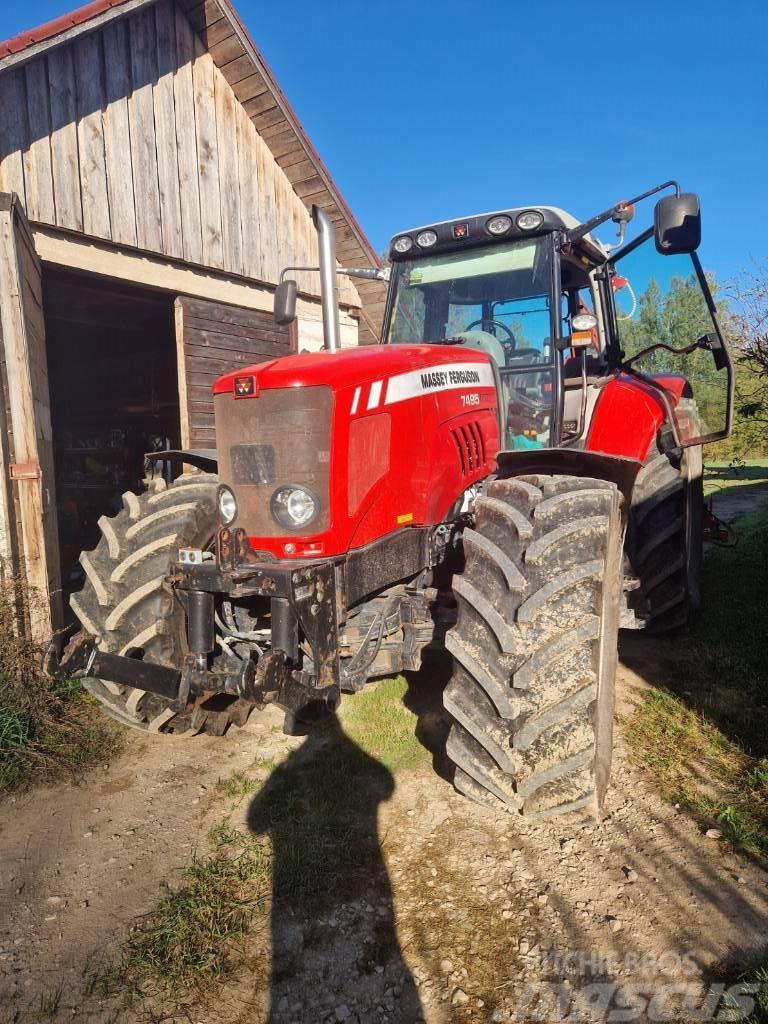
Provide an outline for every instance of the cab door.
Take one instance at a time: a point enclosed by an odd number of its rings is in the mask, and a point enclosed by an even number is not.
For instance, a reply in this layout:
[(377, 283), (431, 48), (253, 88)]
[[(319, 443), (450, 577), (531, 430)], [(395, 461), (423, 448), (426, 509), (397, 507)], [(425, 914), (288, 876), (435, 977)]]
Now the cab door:
[(652, 228), (615, 254), (609, 266), (610, 290), (613, 302), (612, 330), (624, 362), (631, 360), (631, 370), (654, 380), (671, 393), (681, 393), (681, 400), (669, 402), (680, 446), (685, 447), (717, 441), (729, 435), (731, 429), (734, 379), (731, 361), (717, 317), (711, 289), (696, 253), (661, 255), (655, 244)]

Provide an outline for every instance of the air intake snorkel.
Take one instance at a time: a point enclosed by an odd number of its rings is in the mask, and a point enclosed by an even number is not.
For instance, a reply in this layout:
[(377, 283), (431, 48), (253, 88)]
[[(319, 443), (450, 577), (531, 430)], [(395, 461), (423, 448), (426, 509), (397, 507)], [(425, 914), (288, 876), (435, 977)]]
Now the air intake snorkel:
[(335, 231), (332, 223), (326, 211), (318, 205), (312, 205), (312, 219), (318, 235), (319, 251), (319, 265), (324, 344), (327, 351), (336, 352), (340, 346), (339, 311), (336, 272)]
[(389, 280), (389, 271), (378, 267), (352, 268), (336, 267), (335, 229), (327, 212), (321, 206), (313, 205), (311, 214), (313, 223), (318, 235), (319, 266), (291, 266), (281, 270), (280, 279), (274, 298), (274, 319), (277, 324), (286, 325), (292, 323), (296, 318), (298, 290), (297, 282), (287, 276), (291, 271), (319, 272), (320, 276), (324, 347), (327, 352), (336, 353), (340, 347), (340, 331), (337, 274), (368, 281), (372, 280), (385, 282)]

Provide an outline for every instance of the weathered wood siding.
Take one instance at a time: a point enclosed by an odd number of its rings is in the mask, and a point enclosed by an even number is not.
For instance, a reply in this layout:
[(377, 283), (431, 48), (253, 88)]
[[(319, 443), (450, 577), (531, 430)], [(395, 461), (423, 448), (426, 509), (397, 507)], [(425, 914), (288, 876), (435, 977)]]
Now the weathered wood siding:
[[(36, 599), (29, 604), (32, 635), (41, 642), (47, 642), (62, 623), (62, 609), (52, 436), (44, 321), (42, 305), (42, 271), (25, 217), (11, 196), (0, 193), (0, 318), (4, 355), (2, 363), (3, 388), (8, 404), (3, 414), (9, 431), (2, 448), (2, 457), (9, 460), (2, 477), (13, 479), (12, 494), (6, 493), (1, 506), (9, 514), (11, 499), (15, 508), (14, 521), (21, 529), (21, 543), (26, 581)], [(13, 524), (5, 523), (2, 531), (6, 556), (13, 553)]]
[(295, 335), (292, 327), (276, 325), (270, 314), (251, 309), (182, 296), (176, 303), (177, 356), (179, 367), (182, 445), (186, 448), (215, 448), (215, 440), (212, 385), (220, 376), (237, 368), (288, 354), (295, 349)]
[[(277, 159), (285, 159), (288, 136), (269, 136), (269, 119), (258, 112), (258, 99), (237, 76), (236, 61), (228, 62), (224, 75), (176, 0), (161, 0), (39, 55), (24, 65), (0, 72), (0, 189), (20, 195), (30, 219), (268, 283), (276, 283), (281, 265), (317, 263), (316, 238), (307, 208)], [(316, 295), (320, 284), (316, 274), (299, 274), (299, 290)], [(341, 281), (342, 300), (358, 306), (358, 294), (349, 281)]]

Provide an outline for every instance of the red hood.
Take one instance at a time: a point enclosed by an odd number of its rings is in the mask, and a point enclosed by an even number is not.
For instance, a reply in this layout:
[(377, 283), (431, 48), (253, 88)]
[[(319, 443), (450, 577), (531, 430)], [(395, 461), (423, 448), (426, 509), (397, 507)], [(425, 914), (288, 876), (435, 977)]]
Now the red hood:
[(233, 393), (235, 379), (255, 375), (257, 389), (326, 385), (336, 390), (347, 386), (364, 384), (375, 379), (409, 371), (449, 363), (468, 363), (487, 364), (490, 360), (485, 353), (461, 345), (377, 345), (342, 350), (334, 354), (325, 352), (288, 356), (238, 369), (220, 378), (213, 386), (213, 394)]

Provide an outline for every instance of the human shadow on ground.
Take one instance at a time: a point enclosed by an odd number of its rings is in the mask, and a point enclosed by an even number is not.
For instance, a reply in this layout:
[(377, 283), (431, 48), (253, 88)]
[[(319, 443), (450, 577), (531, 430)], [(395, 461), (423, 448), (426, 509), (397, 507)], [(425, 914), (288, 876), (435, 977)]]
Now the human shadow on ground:
[(396, 930), (391, 887), (378, 833), (377, 808), (393, 794), (395, 781), (389, 769), (361, 749), (345, 733), (336, 715), (315, 724), (303, 744), (275, 769), (248, 809), (247, 824), (253, 835), (269, 835), (272, 844), (273, 864), (271, 924), (272, 954), (269, 1023), (324, 1021), (341, 1003), (349, 1012), (349, 1020), (368, 1020), (378, 1005), (391, 1006), (390, 1019), (412, 1023), (423, 1019), (417, 988), (402, 954)]
[(416, 717), (415, 734), (418, 741), (431, 755), (433, 769), (437, 775), (448, 781), (452, 781), (455, 769), (446, 752), (446, 745), (451, 719), (444, 709), (442, 695), (454, 669), (451, 657), (446, 653), (427, 652), (423, 657), (422, 666), (419, 671), (406, 673), (408, 688), (404, 698), (404, 704)]

